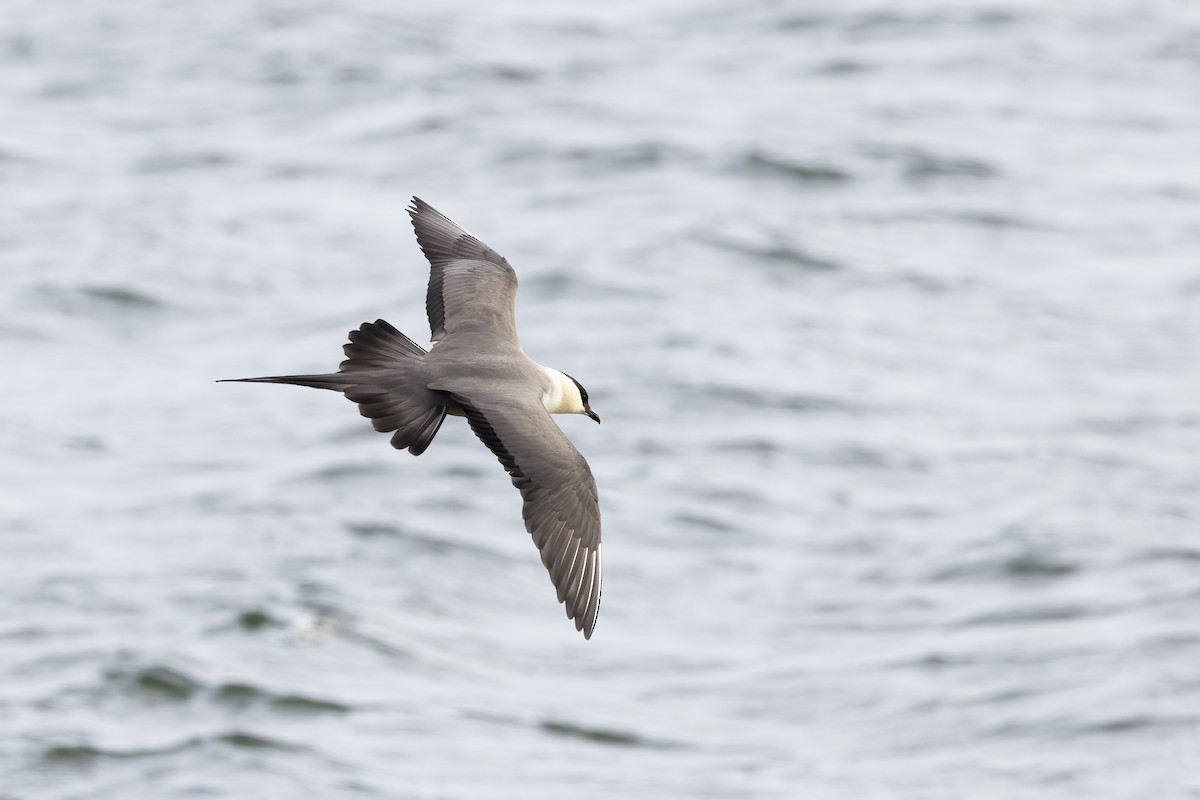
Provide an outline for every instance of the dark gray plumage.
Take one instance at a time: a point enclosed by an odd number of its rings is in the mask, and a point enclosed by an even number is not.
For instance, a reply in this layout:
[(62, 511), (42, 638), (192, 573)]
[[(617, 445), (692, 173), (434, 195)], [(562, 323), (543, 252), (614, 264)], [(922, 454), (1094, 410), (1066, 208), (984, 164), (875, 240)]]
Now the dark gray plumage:
[(419, 245), (431, 264), (426, 304), (434, 347), (428, 353), (382, 319), (351, 332), (338, 373), (239, 379), (248, 382), (286, 383), (342, 391), (380, 431), (393, 432), (392, 445), (418, 456), (429, 446), (447, 414), (465, 416), (475, 434), (499, 459), (523, 497), (523, 517), (568, 616), (589, 639), (596, 621), (601, 591), (601, 525), (596, 485), (588, 464), (551, 417), (550, 413), (581, 413), (600, 421), (588, 402), (586, 391), (572, 377), (532, 362), (520, 348), (515, 325), (516, 274), (502, 256), (415, 196), (410, 212)]

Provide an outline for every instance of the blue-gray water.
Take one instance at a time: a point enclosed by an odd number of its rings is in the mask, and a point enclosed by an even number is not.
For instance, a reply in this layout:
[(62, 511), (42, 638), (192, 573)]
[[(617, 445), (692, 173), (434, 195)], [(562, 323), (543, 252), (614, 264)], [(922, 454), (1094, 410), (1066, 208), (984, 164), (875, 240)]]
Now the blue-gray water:
[[(7, 2), (0, 37), (0, 798), (41, 798), (1100, 798), (1200, 798), (1200, 13), (1189, 2), (841, 2), (380, 3), (369, 0), (208, 3)], [(347, 330), (381, 316), (423, 341), (425, 267), (402, 208), (417, 193), (507, 255), (522, 279), (518, 318), (529, 355), (581, 378), (605, 423), (560, 419), (598, 476), (605, 521), (605, 593), (595, 637), (586, 643), (565, 618), (519, 518), (519, 498), (494, 458), (453, 418), (421, 459), (397, 452), (334, 392), (214, 383), (215, 378), (333, 369)]]

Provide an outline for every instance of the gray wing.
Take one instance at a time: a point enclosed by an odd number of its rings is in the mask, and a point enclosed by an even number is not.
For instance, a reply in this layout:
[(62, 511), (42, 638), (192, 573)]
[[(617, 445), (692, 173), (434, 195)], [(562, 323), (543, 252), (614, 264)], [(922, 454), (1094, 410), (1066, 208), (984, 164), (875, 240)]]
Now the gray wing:
[(452, 398), (461, 405), (474, 433), (498, 457), (522, 495), (524, 524), (534, 541), (568, 616), (589, 640), (597, 618), (601, 591), (601, 526), (596, 482), (586, 461), (539, 402), (489, 398), (476, 393), (469, 395), (452, 392)]
[(418, 242), (431, 266), (426, 302), (432, 341), (436, 342), (457, 331), (478, 331), (490, 336), (517, 339), (514, 309), (517, 281), (515, 273), (503, 257), (419, 198), (414, 197), (409, 212)]

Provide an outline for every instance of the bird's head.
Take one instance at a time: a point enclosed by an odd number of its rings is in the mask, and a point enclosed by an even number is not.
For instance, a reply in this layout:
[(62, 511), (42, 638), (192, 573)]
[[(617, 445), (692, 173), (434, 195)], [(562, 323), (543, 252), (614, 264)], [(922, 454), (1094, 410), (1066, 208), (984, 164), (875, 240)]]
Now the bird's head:
[(564, 373), (547, 369), (555, 384), (544, 400), (547, 409), (550, 413), (573, 414), (583, 414), (600, 423), (600, 417), (590, 406), (587, 390), (575, 379)]

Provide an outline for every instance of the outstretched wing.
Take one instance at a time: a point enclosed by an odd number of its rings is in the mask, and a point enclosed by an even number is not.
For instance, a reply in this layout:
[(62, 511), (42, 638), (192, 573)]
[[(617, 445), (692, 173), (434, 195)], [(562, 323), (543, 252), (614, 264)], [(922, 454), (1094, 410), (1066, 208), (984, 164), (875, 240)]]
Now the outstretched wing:
[(597, 618), (601, 589), (601, 523), (596, 483), (586, 461), (539, 402), (452, 393), (453, 399), (461, 405), (475, 435), (496, 455), (523, 496), (523, 515), (527, 530), (531, 534), (567, 614), (588, 639), (591, 635)]
[(432, 341), (436, 342), (459, 330), (474, 330), (489, 336), (517, 340), (514, 309), (517, 281), (515, 273), (503, 257), (419, 198), (414, 197), (409, 212), (420, 247), (431, 264), (426, 303)]

